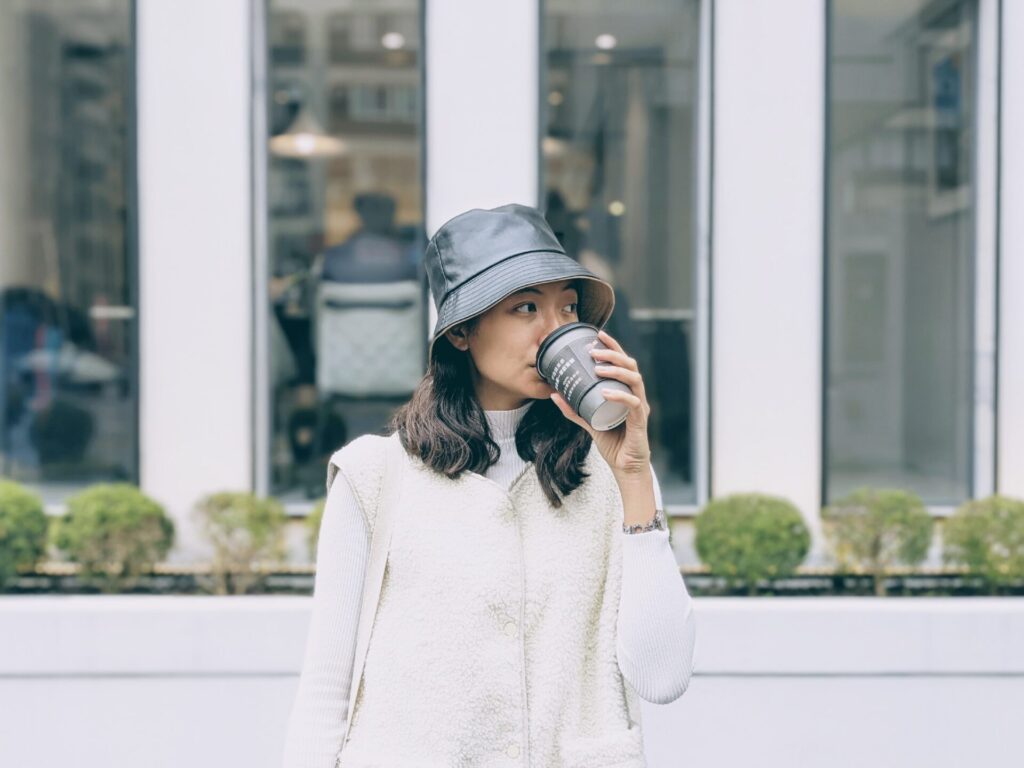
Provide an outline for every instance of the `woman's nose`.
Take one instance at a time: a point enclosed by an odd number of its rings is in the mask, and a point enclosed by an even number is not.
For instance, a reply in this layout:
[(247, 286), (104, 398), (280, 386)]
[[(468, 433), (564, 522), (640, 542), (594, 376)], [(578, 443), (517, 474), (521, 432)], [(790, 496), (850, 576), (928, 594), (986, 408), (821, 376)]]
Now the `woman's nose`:
[(543, 329), (545, 337), (563, 325), (573, 321), (571, 318), (566, 317), (558, 312), (553, 311), (546, 314)]

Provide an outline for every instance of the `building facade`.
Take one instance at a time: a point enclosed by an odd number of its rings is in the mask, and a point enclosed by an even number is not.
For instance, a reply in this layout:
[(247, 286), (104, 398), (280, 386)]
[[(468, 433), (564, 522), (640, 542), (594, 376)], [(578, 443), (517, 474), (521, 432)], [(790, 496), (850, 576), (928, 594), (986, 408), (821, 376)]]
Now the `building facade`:
[(540, 206), (568, 252), (616, 284), (618, 309), (608, 330), (639, 360), (650, 402), (652, 455), (682, 562), (690, 558), (689, 523), (710, 498), (751, 490), (782, 496), (797, 504), (815, 535), (814, 561), (823, 558), (820, 508), (863, 484), (918, 492), (936, 517), (992, 492), (1024, 497), (1024, 311), (1012, 298), (1024, 289), (1024, 79), (1024, 6), (999, 0), (799, 0), (772, 4), (741, 0), (642, 0), (626, 7), (602, 0), (477, 3), (461, 0), (225, 0), (221, 2), (138, 0), (8, 3), (0, 11), (0, 165), (5, 414), (2, 474), (38, 488), (56, 515), (70, 494), (90, 483), (126, 479), (161, 501), (181, 524), (173, 560), (201, 559), (204, 549), (188, 515), (200, 495), (242, 488), (279, 498), (299, 521), (322, 494), (325, 455), (359, 434), (377, 430), (420, 378), (434, 317), (421, 262), (425, 240), (448, 218), (466, 209), (516, 202)]

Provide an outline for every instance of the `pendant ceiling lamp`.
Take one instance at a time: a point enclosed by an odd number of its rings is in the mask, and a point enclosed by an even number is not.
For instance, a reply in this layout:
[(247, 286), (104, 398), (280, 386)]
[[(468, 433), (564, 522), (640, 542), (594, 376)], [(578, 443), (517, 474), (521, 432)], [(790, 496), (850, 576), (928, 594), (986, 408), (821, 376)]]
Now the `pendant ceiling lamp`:
[(271, 137), (269, 144), (270, 151), (277, 156), (295, 158), (323, 158), (341, 155), (346, 149), (345, 142), (326, 133), (314, 116), (308, 106), (304, 102), (286, 132)]

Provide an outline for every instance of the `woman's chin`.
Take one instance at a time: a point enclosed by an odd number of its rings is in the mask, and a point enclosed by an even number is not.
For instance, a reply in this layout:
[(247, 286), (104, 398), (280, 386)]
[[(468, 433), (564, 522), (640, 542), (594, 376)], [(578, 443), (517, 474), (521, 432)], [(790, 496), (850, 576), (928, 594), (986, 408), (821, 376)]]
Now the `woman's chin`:
[(551, 393), (555, 391), (553, 387), (543, 380), (538, 380), (532, 388), (532, 390), (538, 393), (535, 397), (542, 398), (547, 398)]
[(531, 366), (528, 370), (526, 391), (530, 393), (525, 396), (537, 399), (547, 399), (554, 390), (552, 386), (544, 379), (540, 375), (537, 369)]

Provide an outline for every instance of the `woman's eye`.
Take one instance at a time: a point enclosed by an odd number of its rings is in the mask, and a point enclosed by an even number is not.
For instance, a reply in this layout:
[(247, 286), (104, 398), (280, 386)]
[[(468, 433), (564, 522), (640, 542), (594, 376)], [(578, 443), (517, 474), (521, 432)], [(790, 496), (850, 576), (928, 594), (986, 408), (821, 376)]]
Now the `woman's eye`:
[[(536, 310), (536, 302), (528, 302), (514, 307), (514, 312), (518, 312), (523, 309), (528, 307)], [(571, 308), (569, 313), (575, 314), (577, 311), (578, 303), (574, 302), (564, 306)], [(521, 312), (519, 313), (526, 314), (526, 312)]]

